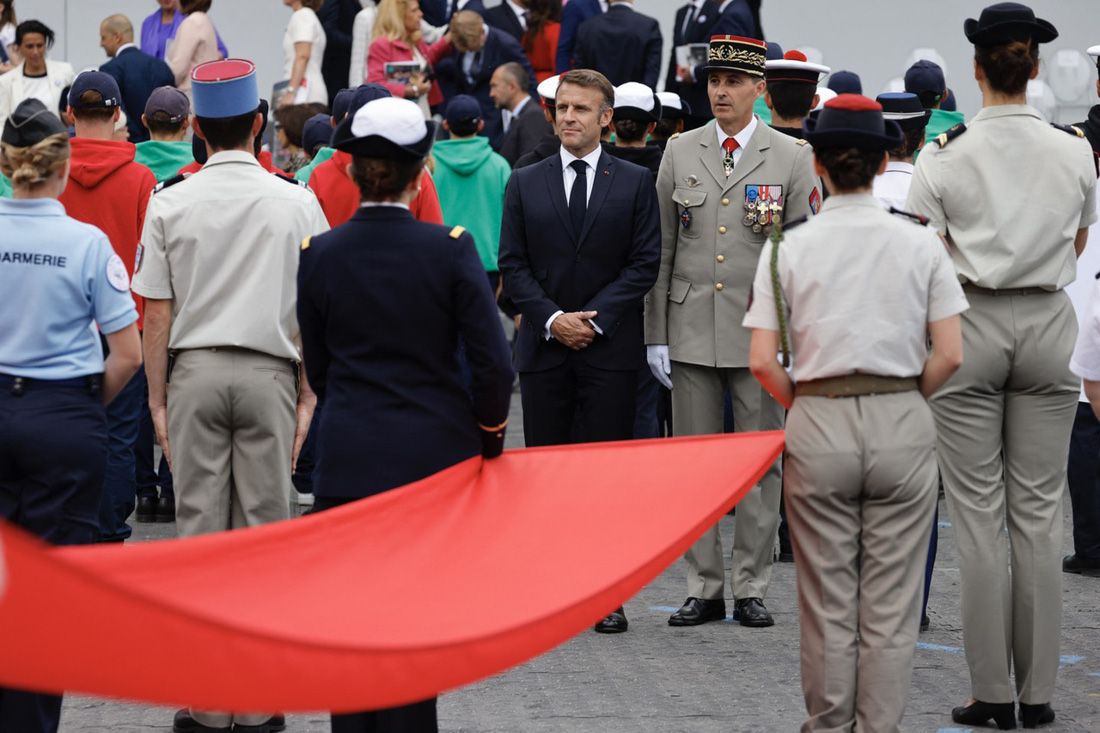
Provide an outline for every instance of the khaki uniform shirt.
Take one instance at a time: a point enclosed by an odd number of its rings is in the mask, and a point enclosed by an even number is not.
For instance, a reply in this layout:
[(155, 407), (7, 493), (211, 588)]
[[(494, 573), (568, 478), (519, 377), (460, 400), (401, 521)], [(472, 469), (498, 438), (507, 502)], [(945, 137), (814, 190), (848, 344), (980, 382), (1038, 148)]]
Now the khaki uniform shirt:
[(782, 222), (810, 215), (820, 206), (820, 186), (812, 167), (812, 150), (808, 144), (776, 132), (759, 121), (728, 179), (723, 168), (724, 151), (719, 144), (714, 122), (669, 140), (657, 180), (662, 230), (662, 259), (657, 283), (646, 298), (645, 328), (646, 344), (667, 344), (673, 361), (725, 368), (748, 366), (751, 332), (740, 325), (746, 311), (751, 283), (767, 233), (754, 231), (751, 220), (746, 223), (746, 204), (760, 201), (764, 196), (783, 205)]
[(200, 171), (184, 181), (157, 192), (149, 201), (142, 238), (142, 251), (132, 290), (148, 298), (173, 300), (173, 319), (168, 347), (173, 350), (234, 346), (293, 360), (299, 359), (296, 307), (299, 252), (303, 239), (330, 229), (314, 193), (265, 171), (251, 154), (229, 150), (213, 155)]
[(905, 210), (928, 217), (932, 225), (947, 236), (960, 280), (995, 290), (1037, 286), (1055, 292), (1075, 280), (1076, 256), (1073, 244), (1077, 230), (1096, 222), (1096, 167), (1088, 141), (1050, 126), (1031, 106), (1013, 105), (986, 108), (973, 118), (964, 133), (942, 145), (930, 144), (918, 159)]
[[(819, 216), (787, 233), (779, 247), (778, 270), (794, 361), (794, 379), (802, 381), (860, 373), (894, 377), (913, 377), (921, 375), (928, 355), (926, 344), (927, 324), (964, 312), (969, 307), (943, 242), (934, 230), (885, 211), (873, 196), (864, 194), (833, 195), (825, 203)], [(743, 323), (746, 328), (780, 330), (770, 268), (772, 246), (770, 241), (760, 257), (753, 287), (753, 300)]]

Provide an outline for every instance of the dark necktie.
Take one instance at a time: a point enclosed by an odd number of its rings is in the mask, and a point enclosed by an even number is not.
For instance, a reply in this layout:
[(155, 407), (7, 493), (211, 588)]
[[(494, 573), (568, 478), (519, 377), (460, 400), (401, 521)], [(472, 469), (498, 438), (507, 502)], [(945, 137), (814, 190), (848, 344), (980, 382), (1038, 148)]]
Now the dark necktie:
[(700, 9), (693, 4), (688, 9), (685, 19), (685, 23), (682, 29), (681, 35), (685, 42), (687, 42), (689, 32), (697, 16), (699, 10)]
[(583, 227), (587, 209), (587, 164), (582, 160), (575, 160), (570, 165), (577, 174), (572, 186), (569, 203), (569, 209), (571, 221), (575, 235), (579, 238)]

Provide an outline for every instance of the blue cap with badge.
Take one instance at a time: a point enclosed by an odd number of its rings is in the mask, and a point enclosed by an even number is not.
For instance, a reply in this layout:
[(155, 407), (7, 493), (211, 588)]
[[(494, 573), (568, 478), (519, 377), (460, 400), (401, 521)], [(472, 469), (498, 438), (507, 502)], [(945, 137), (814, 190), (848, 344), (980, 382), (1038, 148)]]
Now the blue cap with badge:
[(838, 94), (862, 94), (862, 84), (860, 76), (854, 72), (842, 70), (832, 74), (825, 86)]
[[(68, 98), (68, 105), (72, 109), (115, 108), (121, 106), (121, 93), (118, 85), (114, 78), (102, 71), (85, 71), (78, 75), (69, 89)], [(89, 92), (95, 92), (91, 99), (83, 99)]]
[(216, 119), (233, 117), (256, 112), (260, 105), (256, 68), (252, 62), (240, 58), (204, 63), (194, 68), (191, 75), (194, 114), (198, 117)]

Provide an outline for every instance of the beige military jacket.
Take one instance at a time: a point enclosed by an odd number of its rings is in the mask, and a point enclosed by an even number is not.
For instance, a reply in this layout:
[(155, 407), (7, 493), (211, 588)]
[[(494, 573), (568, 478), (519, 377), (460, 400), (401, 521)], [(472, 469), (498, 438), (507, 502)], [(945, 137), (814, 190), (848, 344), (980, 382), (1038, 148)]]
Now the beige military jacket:
[[(757, 264), (767, 237), (767, 227), (753, 225), (777, 215), (784, 222), (814, 214), (821, 205), (820, 184), (813, 171), (811, 147), (803, 141), (775, 132), (760, 121), (729, 178), (725, 174), (722, 151), (713, 122), (668, 141), (657, 182), (662, 228), (662, 260), (657, 282), (645, 300), (645, 335), (647, 344), (668, 344), (672, 361), (726, 368), (748, 366), (751, 331), (742, 325)], [(780, 213), (771, 205), (763, 214), (760, 204), (765, 200), (783, 206)]]

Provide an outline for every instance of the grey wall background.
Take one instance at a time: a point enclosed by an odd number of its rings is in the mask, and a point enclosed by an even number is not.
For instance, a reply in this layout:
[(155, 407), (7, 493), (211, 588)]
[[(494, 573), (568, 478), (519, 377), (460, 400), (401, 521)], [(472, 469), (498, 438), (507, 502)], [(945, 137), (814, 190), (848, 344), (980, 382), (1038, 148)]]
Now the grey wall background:
[[(977, 16), (989, 0), (763, 0), (762, 21), (767, 36), (787, 49), (806, 48), (818, 50), (822, 62), (836, 70), (849, 69), (862, 75), (865, 94), (874, 95), (887, 89), (892, 80), (900, 79), (918, 48), (934, 49), (943, 59), (949, 85), (957, 94), (960, 110), (971, 116), (980, 106), (980, 98), (972, 73), (972, 50), (961, 31), (964, 18)], [(1083, 111), (1095, 101), (1096, 74), (1083, 53), (1090, 46), (1100, 44), (1100, 14), (1096, 0), (1032, 0), (1037, 14), (1053, 22), (1062, 36), (1044, 49), (1044, 66), (1038, 91), (1046, 93), (1035, 102), (1053, 118), (1068, 121), (1083, 119)], [(156, 8), (155, 0), (19, 0), (16, 6), (20, 19), (38, 18), (58, 32), (58, 42), (50, 56), (70, 61), (78, 70), (100, 65), (106, 59), (98, 45), (98, 23), (116, 11), (127, 15), (136, 25)], [(253, 60), (259, 67), (261, 89), (268, 89), (280, 78), (283, 66), (281, 44), (283, 31), (290, 13), (281, 0), (214, 0), (210, 15), (233, 55)], [(660, 20), (668, 46), (673, 18), (682, 0), (635, 0), (635, 8)], [(497, 5), (501, 0), (486, 0), (486, 5)]]

